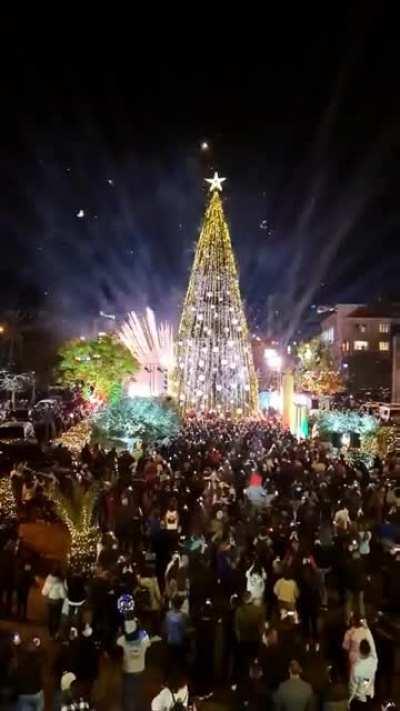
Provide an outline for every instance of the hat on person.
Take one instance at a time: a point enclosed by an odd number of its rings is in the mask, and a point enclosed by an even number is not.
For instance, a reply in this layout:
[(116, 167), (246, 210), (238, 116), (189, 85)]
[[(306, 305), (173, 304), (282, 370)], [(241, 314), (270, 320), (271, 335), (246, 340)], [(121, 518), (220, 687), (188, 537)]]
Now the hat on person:
[(60, 685), (61, 691), (65, 691), (69, 690), (72, 684), (76, 679), (76, 675), (71, 672), (64, 672), (61, 677)]

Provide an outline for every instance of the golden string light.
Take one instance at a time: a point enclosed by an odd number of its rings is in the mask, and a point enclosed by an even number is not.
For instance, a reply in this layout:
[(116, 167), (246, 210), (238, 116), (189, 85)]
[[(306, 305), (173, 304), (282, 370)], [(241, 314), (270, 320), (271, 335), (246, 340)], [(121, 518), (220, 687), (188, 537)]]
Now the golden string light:
[(57, 445), (62, 445), (71, 451), (75, 455), (79, 454), (83, 447), (90, 441), (91, 435), (91, 423), (87, 420), (82, 420), (65, 432), (62, 433), (53, 443)]
[(70, 549), (68, 559), (72, 569), (79, 571), (89, 572), (96, 559), (96, 548), (100, 535), (99, 527), (95, 525), (94, 514), (98, 491), (96, 485), (92, 485), (88, 490), (84, 490), (79, 484), (75, 484), (71, 495), (65, 495), (58, 488), (50, 489), (48, 495), (54, 506), (59, 519), (64, 523), (70, 535)]
[(2, 523), (7, 522), (12, 522), (16, 517), (16, 505), (14, 495), (12, 489), (11, 481), (9, 477), (5, 477), (0, 479), (0, 520)]

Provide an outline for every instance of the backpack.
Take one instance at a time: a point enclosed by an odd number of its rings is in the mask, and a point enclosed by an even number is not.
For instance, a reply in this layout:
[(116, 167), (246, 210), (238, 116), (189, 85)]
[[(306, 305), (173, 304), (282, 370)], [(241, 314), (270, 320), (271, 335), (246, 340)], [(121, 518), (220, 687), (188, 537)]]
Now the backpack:
[(174, 695), (172, 691), (171, 692), (173, 702), (173, 706), (171, 708), (170, 706), (170, 711), (186, 711), (186, 708), (184, 704), (181, 700), (176, 700)]

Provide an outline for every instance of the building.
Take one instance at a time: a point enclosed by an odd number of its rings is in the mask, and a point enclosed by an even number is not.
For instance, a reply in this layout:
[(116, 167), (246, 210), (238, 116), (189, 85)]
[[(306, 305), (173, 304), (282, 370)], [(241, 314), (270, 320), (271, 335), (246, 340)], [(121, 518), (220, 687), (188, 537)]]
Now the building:
[(374, 305), (356, 304), (339, 304), (321, 321), (321, 339), (330, 349), (349, 384), (350, 389), (356, 392), (363, 389), (390, 388), (392, 373), (392, 335), (394, 327), (400, 324), (400, 304), (391, 304), (379, 303)]

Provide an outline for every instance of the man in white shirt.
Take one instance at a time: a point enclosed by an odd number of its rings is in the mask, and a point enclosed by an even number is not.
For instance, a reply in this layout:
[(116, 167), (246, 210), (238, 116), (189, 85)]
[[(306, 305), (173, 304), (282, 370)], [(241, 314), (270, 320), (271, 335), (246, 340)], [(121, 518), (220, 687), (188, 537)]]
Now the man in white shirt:
[(125, 633), (117, 639), (117, 645), (123, 649), (122, 672), (123, 670), (122, 691), (122, 707), (123, 711), (127, 711), (128, 709), (137, 708), (132, 704), (137, 703), (137, 707), (140, 708), (142, 693), (142, 675), (145, 669), (145, 660), (147, 649), (151, 646), (151, 642), (146, 632), (138, 628), (137, 620), (128, 620), (124, 622)]
[(353, 703), (354, 707), (364, 704), (364, 708), (367, 709), (367, 705), (374, 697), (374, 685), (378, 662), (376, 652), (372, 650), (370, 644), (367, 639), (361, 639), (359, 650), (360, 657), (358, 661), (352, 666), (349, 685), (350, 699)]

